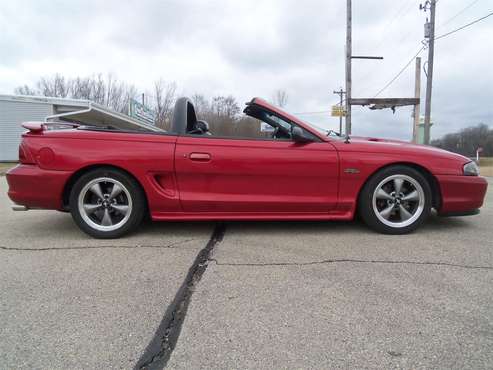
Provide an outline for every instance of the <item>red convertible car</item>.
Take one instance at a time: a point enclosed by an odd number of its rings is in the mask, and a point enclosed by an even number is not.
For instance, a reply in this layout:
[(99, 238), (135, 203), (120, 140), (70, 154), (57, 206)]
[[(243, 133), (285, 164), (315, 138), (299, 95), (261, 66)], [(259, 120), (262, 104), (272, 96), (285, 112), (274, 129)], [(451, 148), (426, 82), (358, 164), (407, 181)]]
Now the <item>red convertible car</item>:
[(69, 211), (77, 225), (88, 234), (98, 238), (116, 238), (137, 228), (147, 213), (154, 221), (199, 220), (351, 220), (358, 213), (367, 225), (382, 233), (401, 234), (413, 231), (427, 219), (433, 208), (440, 215), (460, 215), (477, 214), (483, 202), (488, 182), (480, 176), (476, 164), (468, 158), (439, 149), (402, 142), (370, 138), (342, 138), (319, 129), (257, 98), (246, 104), (245, 114), (274, 127), (271, 137), (248, 138), (219, 136), (209, 131), (208, 123), (197, 119), (193, 104), (188, 98), (181, 98), (176, 103), (170, 131), (161, 133), (116, 130), (72, 124), (68, 129), (55, 130), (43, 123), (24, 123), (27, 129), (19, 148), (19, 165), (8, 172), (9, 196), (22, 209), (40, 208)]

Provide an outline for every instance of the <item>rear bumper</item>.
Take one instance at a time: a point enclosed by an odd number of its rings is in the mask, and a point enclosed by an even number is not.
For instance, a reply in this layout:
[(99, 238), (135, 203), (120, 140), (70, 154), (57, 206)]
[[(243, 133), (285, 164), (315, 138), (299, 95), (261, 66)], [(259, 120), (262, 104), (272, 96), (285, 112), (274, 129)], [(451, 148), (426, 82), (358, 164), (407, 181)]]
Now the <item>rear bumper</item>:
[(44, 170), (35, 165), (26, 165), (20, 164), (7, 172), (6, 176), (9, 187), (8, 196), (14, 203), (31, 208), (62, 209), (62, 196), (64, 187), (72, 172), (65, 171), (58, 171)]
[(440, 186), (442, 202), (439, 212), (440, 215), (449, 215), (474, 214), (475, 210), (479, 209), (483, 204), (488, 185), (487, 179), (479, 176), (462, 176), (440, 175), (437, 178)]

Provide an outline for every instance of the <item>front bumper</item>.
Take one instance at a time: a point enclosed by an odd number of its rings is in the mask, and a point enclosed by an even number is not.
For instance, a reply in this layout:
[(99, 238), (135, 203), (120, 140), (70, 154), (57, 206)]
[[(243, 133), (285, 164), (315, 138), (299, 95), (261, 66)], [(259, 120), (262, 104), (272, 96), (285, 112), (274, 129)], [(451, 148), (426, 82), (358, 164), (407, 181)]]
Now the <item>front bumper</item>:
[(35, 165), (28, 165), (20, 164), (7, 172), (6, 176), (9, 187), (8, 196), (14, 203), (25, 206), (29, 208), (62, 209), (62, 198), (64, 187), (72, 172), (64, 171), (55, 171), (42, 169)]
[(488, 185), (487, 181), (484, 177), (478, 176), (464, 176), (442, 175), (436, 176), (440, 187), (441, 195), (441, 206), (438, 212), (441, 215), (465, 214), (480, 208), (483, 204)]

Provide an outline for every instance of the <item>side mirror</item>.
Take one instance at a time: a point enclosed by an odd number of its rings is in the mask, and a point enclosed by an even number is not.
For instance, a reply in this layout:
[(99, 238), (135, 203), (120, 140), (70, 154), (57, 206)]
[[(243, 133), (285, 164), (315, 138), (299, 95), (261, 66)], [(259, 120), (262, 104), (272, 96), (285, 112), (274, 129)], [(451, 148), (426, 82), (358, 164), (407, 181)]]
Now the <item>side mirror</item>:
[(304, 143), (313, 142), (313, 138), (307, 135), (303, 129), (297, 126), (294, 126), (292, 129), (292, 137), (293, 141), (300, 143)]

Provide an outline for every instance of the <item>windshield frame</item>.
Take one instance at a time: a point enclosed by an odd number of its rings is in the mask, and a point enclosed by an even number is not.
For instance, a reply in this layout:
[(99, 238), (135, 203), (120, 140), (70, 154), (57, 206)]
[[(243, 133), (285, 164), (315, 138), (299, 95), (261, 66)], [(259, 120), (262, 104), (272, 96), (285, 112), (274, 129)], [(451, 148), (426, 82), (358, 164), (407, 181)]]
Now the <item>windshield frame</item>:
[(289, 121), (298, 126), (308, 131), (323, 141), (328, 141), (335, 140), (339, 141), (345, 139), (341, 136), (328, 136), (329, 130), (323, 129), (311, 123), (305, 121), (294, 115), (287, 112), (282, 109), (267, 102), (266, 100), (257, 97), (246, 103), (247, 107), (244, 109), (247, 110), (249, 106), (257, 106), (283, 118), (285, 120)]

